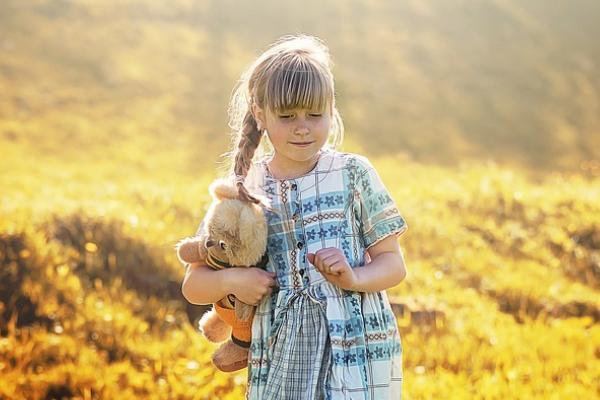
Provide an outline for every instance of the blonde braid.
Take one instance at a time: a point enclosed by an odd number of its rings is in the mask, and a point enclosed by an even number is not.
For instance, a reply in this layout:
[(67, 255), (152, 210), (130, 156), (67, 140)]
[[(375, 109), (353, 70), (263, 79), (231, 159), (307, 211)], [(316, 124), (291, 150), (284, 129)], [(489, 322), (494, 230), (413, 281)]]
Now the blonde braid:
[(235, 182), (238, 187), (239, 195), (240, 199), (249, 202), (256, 204), (261, 204), (260, 200), (249, 193), (248, 189), (244, 186), (244, 182), (250, 168), (255, 151), (259, 145), (264, 131), (258, 129), (257, 122), (249, 109), (243, 120), (242, 130), (234, 159), (234, 166)]

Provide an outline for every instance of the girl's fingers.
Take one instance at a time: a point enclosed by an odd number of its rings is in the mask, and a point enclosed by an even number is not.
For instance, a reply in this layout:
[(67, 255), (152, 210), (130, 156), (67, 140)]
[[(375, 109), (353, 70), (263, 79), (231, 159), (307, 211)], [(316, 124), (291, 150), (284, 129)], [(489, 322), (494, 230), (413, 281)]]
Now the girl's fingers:
[(331, 272), (329, 272), (333, 274), (340, 275), (345, 269), (345, 265), (343, 261), (344, 260), (337, 260), (331, 267)]
[(317, 251), (316, 255), (322, 259), (324, 259), (334, 255), (338, 255), (340, 254), (340, 250), (336, 248), (325, 248), (318, 251)]
[(343, 264), (339, 263), (334, 266), (332, 266), (331, 271), (331, 273), (339, 275), (340, 274), (343, 272), (344, 268)]
[(331, 267), (336, 263), (339, 261), (339, 256), (338, 258), (336, 254), (332, 254), (324, 257), (321, 261), (321, 263), (325, 272), (330, 273), (331, 271)]
[(309, 262), (314, 265), (316, 269), (320, 271), (322, 268), (322, 264), (321, 260), (319, 256), (315, 254), (309, 253), (307, 256)]
[(344, 258), (339, 249), (335, 248), (327, 248), (319, 250), (315, 253), (308, 253), (307, 256), (308, 261), (316, 267), (316, 269), (323, 273), (339, 275), (343, 270), (343, 261), (345, 261), (345, 256)]
[(323, 271), (324, 269), (325, 264), (323, 262), (323, 256), (320, 250), (316, 254), (310, 253), (307, 254), (308, 261), (316, 267), (319, 271)]
[(326, 267), (325, 272), (332, 275), (339, 275), (343, 270), (344, 269), (343, 260), (337, 259), (336, 259), (329, 263)]

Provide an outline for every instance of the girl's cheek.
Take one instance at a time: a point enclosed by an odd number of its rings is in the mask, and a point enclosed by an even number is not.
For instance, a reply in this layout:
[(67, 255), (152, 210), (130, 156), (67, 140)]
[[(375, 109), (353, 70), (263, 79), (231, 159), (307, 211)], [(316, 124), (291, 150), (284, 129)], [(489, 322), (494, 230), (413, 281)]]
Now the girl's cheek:
[(319, 129), (323, 130), (327, 130), (328, 131), (330, 127), (330, 124), (326, 121), (321, 124), (320, 123)]

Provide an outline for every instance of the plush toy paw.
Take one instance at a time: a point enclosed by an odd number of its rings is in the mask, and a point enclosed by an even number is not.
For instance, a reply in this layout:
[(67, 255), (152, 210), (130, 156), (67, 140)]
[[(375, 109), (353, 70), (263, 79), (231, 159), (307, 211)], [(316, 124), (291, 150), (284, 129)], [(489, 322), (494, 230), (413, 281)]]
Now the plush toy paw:
[(232, 331), (231, 326), (225, 323), (217, 313), (214, 309), (205, 313), (202, 317), (199, 323), (199, 327), (203, 335), (210, 341), (216, 343), (222, 342), (230, 337)]
[(191, 237), (180, 240), (176, 245), (176, 253), (181, 263), (193, 263), (205, 260), (206, 256), (206, 250), (204, 246), (204, 237)]
[(247, 366), (249, 349), (241, 347), (229, 340), (219, 347), (213, 356), (212, 360), (214, 365), (222, 372), (232, 372), (243, 369)]

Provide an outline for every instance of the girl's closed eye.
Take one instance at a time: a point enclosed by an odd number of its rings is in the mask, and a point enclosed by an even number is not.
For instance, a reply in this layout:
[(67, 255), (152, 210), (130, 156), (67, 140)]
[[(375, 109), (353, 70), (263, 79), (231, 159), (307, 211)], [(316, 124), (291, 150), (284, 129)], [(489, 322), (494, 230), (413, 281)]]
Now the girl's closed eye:
[[(279, 113), (278, 116), (281, 119), (292, 119), (297, 115), (294, 113), (290, 112), (287, 112), (283, 113)], [(323, 116), (323, 112), (319, 112), (315, 111), (317, 112), (311, 112), (307, 113), (308, 116), (314, 118), (319, 118)]]

